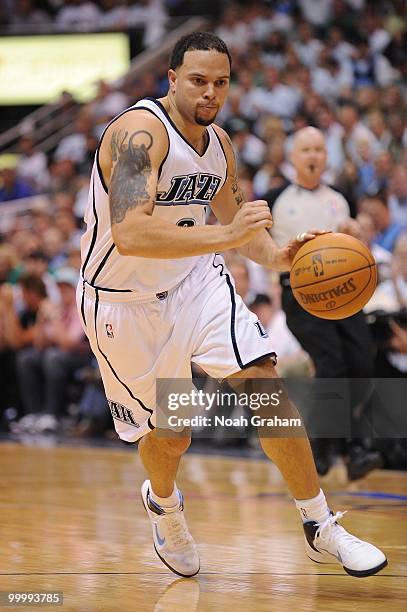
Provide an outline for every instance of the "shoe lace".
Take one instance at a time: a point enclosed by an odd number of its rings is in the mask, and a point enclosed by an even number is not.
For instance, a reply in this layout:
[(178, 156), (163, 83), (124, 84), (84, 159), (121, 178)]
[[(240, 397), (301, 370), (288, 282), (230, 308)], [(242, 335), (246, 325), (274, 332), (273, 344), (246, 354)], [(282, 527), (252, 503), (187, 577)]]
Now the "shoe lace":
[(166, 527), (166, 534), (170, 542), (170, 545), (173, 550), (179, 550), (190, 545), (191, 539), (182, 511), (178, 511), (166, 514), (161, 519), (161, 521), (165, 521)]
[(343, 544), (348, 550), (352, 550), (364, 544), (363, 542), (348, 532), (341, 526), (337, 524), (337, 521), (343, 518), (347, 511), (341, 512), (339, 511), (334, 514), (329, 516), (325, 521), (319, 523), (319, 526), (316, 532), (315, 537), (328, 544), (334, 531), (335, 531), (337, 549)]

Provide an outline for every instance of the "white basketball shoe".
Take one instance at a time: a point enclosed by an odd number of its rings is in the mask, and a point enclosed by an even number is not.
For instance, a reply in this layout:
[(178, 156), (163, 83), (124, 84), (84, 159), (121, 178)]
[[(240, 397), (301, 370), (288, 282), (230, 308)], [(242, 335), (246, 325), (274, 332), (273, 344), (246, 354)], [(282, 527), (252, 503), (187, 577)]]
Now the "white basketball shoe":
[(169, 509), (161, 507), (152, 500), (150, 496), (150, 481), (146, 479), (141, 488), (141, 495), (143, 504), (150, 519), (153, 533), (154, 547), (158, 556), (165, 565), (175, 573), (184, 577), (191, 577), (198, 573), (200, 566), (200, 562), (196, 545), (188, 529), (183, 511), (184, 510), (182, 493), (178, 490), (179, 498), (179, 504), (173, 508)]
[(387, 560), (383, 552), (371, 544), (361, 540), (349, 533), (335, 521), (342, 518), (345, 512), (337, 512), (336, 515), (332, 513), (326, 520), (320, 523), (313, 521), (308, 521), (303, 524), (305, 534), (306, 550), (308, 557), (312, 560), (319, 563), (339, 563), (349, 575), (357, 577), (366, 577), (375, 574), (387, 566)]

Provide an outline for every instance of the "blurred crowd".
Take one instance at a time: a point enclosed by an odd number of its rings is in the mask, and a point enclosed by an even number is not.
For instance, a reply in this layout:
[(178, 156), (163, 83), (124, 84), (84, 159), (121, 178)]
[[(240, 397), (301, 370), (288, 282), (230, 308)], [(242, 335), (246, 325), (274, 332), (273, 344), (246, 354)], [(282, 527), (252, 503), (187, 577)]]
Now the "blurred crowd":
[(128, 30), (134, 28), (144, 28), (144, 45), (149, 46), (159, 41), (165, 30), (165, 26), (169, 16), (167, 4), (172, 4), (162, 0), (141, 0), (129, 2), (122, 0), (5, 0), (1, 3), (0, 12), (0, 26), (9, 33), (38, 33), (57, 32), (61, 33), (99, 31), (115, 31)]
[[(267, 2), (215, 3), (212, 30), (227, 42), (233, 57), (231, 89), (229, 98), (217, 121), (229, 133), (237, 154), (240, 179), (248, 200), (259, 198), (296, 177), (289, 158), (294, 132), (308, 124), (319, 128), (324, 134), (329, 158), (323, 179), (343, 193), (358, 224), (361, 238), (371, 247), (379, 266), (380, 284), (365, 311), (376, 343), (377, 376), (407, 376), (407, 211), (406, 46), (407, 30), (404, 1), (326, 0), (278, 0)], [(74, 289), (80, 266), (79, 245), (91, 169), (97, 142), (107, 122), (125, 108), (145, 96), (161, 97), (167, 91), (166, 64), (158, 61), (154, 71), (143, 73), (131, 90), (100, 82), (97, 98), (82, 106), (72, 134), (63, 138), (49, 155), (35, 148), (29, 132), (20, 138), (17, 155), (0, 157), (0, 360), (7, 385), (1, 399), (1, 412), (9, 415), (15, 429), (55, 429), (74, 404), (80, 413), (70, 420), (76, 434), (109, 429), (109, 417), (97, 373), (74, 312)], [(153, 18), (164, 28), (167, 14), (188, 12), (185, 2), (153, 0), (130, 2), (115, 0), (86, 1), (80, 0), (61, 1), (6, 0), (2, 20), (10, 27), (40, 23), (52, 30), (101, 29), (125, 29)], [(281, 375), (312, 375), (314, 365), (287, 327), (281, 306), (279, 277), (232, 253), (227, 257), (238, 291), (275, 340)], [(18, 199), (46, 193), (44, 206), (13, 213), (11, 209)], [(7, 208), (7, 223), (1, 222), (1, 206)], [(31, 415), (42, 413), (43, 423)]]

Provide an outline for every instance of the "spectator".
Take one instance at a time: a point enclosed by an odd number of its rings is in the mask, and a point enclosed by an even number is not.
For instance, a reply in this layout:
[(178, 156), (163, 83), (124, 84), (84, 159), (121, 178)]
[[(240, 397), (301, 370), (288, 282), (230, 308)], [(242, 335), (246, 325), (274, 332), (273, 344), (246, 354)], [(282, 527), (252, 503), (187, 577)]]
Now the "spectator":
[(382, 53), (391, 40), (391, 36), (388, 30), (383, 26), (383, 16), (371, 12), (366, 15), (364, 22), (364, 26), (368, 39), (370, 51), (373, 53)]
[(102, 0), (101, 3), (102, 12), (99, 18), (98, 23), (100, 29), (112, 31), (126, 29), (129, 24), (129, 8), (125, 3), (118, 0)]
[(373, 154), (369, 142), (367, 141), (359, 140), (357, 147), (357, 151), (360, 162), (358, 168), (359, 181), (358, 182), (358, 195), (360, 196), (365, 194), (374, 193), (376, 186), (376, 178), (375, 167), (373, 159)]
[(312, 71), (312, 87), (314, 91), (323, 97), (333, 101), (340, 96), (341, 92), (349, 86), (351, 82), (349, 76), (336, 59), (324, 53), (321, 57), (319, 65)]
[(6, 307), (4, 311), (5, 321), (5, 337), (8, 346), (15, 350), (32, 345), (34, 341), (34, 330), (37, 317), (40, 307), (47, 295), (45, 285), (41, 277), (36, 274), (27, 272), (22, 274), (18, 282), (21, 289), (22, 304), (18, 312), (17, 307), (17, 301), (11, 285), (3, 285), (2, 298), (3, 303)]
[(392, 254), (381, 246), (375, 243), (374, 240), (376, 233), (374, 223), (372, 218), (368, 213), (361, 212), (357, 215), (356, 219), (359, 225), (361, 235), (361, 239), (369, 248), (376, 262), (378, 270), (378, 282), (380, 283), (390, 278), (391, 270)]
[(59, 143), (54, 155), (54, 159), (58, 161), (65, 160), (70, 160), (76, 163), (84, 162), (87, 148), (87, 139), (91, 134), (91, 122), (89, 117), (84, 115), (80, 115), (75, 122), (73, 133), (63, 138)]
[[(102, 79), (98, 85), (98, 91), (96, 97), (89, 105), (89, 113), (92, 118), (92, 124), (101, 125), (105, 126), (111, 119), (129, 106), (129, 98), (125, 93), (116, 89), (111, 85)], [(89, 127), (86, 131), (89, 132)]]
[(4, 283), (8, 283), (12, 284), (15, 283), (20, 273), (20, 264), (18, 255), (16, 249), (11, 245), (3, 243), (0, 243), (0, 286)]
[(268, 295), (262, 294), (257, 294), (250, 306), (250, 310), (254, 312), (270, 337), (274, 338), (274, 348), (278, 356), (277, 369), (281, 377), (293, 375), (309, 375), (310, 369), (310, 362), (308, 356), (304, 352), (295, 337), (288, 328), (286, 322), (286, 317), (284, 311), (273, 303), (272, 299)]
[(382, 191), (387, 192), (389, 185), (390, 178), (392, 174), (394, 165), (393, 159), (391, 155), (387, 150), (383, 150), (377, 154), (374, 160), (375, 174), (373, 182), (371, 186), (371, 191), (366, 193), (373, 194)]
[(264, 86), (257, 91), (257, 106), (262, 113), (269, 113), (278, 117), (292, 117), (295, 113), (299, 106), (301, 101), (301, 95), (295, 88), (282, 83), (279, 72), (273, 66), (269, 66), (264, 69)]
[(257, 104), (258, 90), (254, 83), (254, 79), (252, 73), (248, 70), (244, 69), (239, 71), (237, 84), (232, 91), (232, 96), (237, 100), (238, 114), (250, 121), (256, 120), (259, 112), (259, 108)]
[(32, 186), (32, 188), (40, 192), (46, 191), (49, 184), (49, 176), (47, 168), (47, 158), (43, 151), (36, 150), (32, 137), (25, 136), (20, 139), (19, 144), (20, 157), (18, 161), (17, 170), (18, 177)]
[(64, 5), (60, 9), (57, 15), (56, 22), (57, 28), (64, 31), (74, 30), (75, 31), (85, 31), (92, 30), (99, 19), (100, 15), (100, 10), (96, 4), (88, 0), (65, 0)]
[(345, 147), (348, 154), (357, 165), (360, 161), (360, 158), (358, 154), (358, 145), (361, 141), (369, 143), (375, 154), (378, 149), (375, 137), (372, 133), (360, 120), (359, 111), (355, 104), (347, 103), (339, 109), (339, 120), (344, 130), (344, 136), (346, 143)]
[(377, 71), (375, 59), (369, 48), (368, 41), (366, 40), (361, 40), (356, 46), (356, 48), (350, 59), (350, 63), (353, 79), (353, 84), (354, 88), (358, 88), (362, 86), (374, 86), (377, 82)]
[[(80, 183), (80, 178), (77, 173), (77, 167), (74, 161), (70, 159), (62, 159), (59, 161), (54, 161), (50, 167), (50, 174), (51, 178), (50, 183), (50, 189), (51, 193), (60, 193), (62, 192), (71, 194), (75, 196), (78, 190)], [(86, 137), (84, 140), (84, 148), (81, 153), (82, 158), (86, 152)]]
[[(19, 259), (23, 260), (33, 252), (40, 249), (42, 244), (42, 237), (39, 235), (28, 229), (19, 229), (18, 227), (11, 233), (10, 233), (8, 238), (10, 244), (18, 255)], [(17, 276), (18, 278), (18, 271)]]
[(280, 10), (278, 6), (274, 9), (270, 4), (267, 7), (264, 3), (261, 3), (253, 5), (253, 14), (250, 22), (250, 26), (253, 40), (257, 42), (263, 42), (271, 31), (289, 32), (293, 24), (292, 19), (287, 13)]
[[(407, 324), (407, 234), (403, 234), (398, 239), (395, 247), (392, 270), (392, 278), (379, 286), (376, 292), (376, 304), (381, 306), (381, 309), (392, 313), (392, 317), (397, 319), (396, 312), (404, 313), (403, 322), (404, 328)], [(398, 376), (407, 377), (407, 353), (403, 350), (399, 350), (399, 346), (403, 347), (403, 339), (405, 335), (405, 328), (403, 333), (398, 329), (402, 326), (390, 320), (387, 341), (379, 348), (379, 352), (377, 360), (377, 371), (381, 376), (400, 377)]]
[(345, 64), (350, 61), (351, 58), (355, 51), (355, 47), (349, 42), (344, 38), (344, 34), (343, 30), (339, 27), (331, 27), (328, 32), (328, 39), (327, 43), (330, 50), (331, 56), (338, 61), (341, 65)]
[(386, 126), (382, 112), (376, 109), (370, 112), (367, 117), (368, 121), (368, 126), (371, 131), (375, 137), (378, 144), (379, 144), (381, 151), (384, 151), (388, 149), (391, 142), (391, 135), (389, 131)]
[(293, 43), (293, 47), (295, 50), (303, 65), (307, 66), (309, 68), (314, 68), (318, 63), (319, 54), (323, 47), (321, 41), (316, 38), (314, 38), (310, 24), (303, 20), (298, 27), (298, 39)]
[(393, 221), (402, 227), (403, 231), (407, 231), (407, 172), (406, 167), (402, 165), (399, 165), (395, 167), (391, 176), (390, 187), (390, 194), (388, 202), (390, 214)]
[(341, 125), (336, 121), (335, 116), (331, 108), (327, 105), (321, 105), (318, 110), (316, 116), (316, 121), (317, 125), (324, 135), (327, 151), (327, 168), (333, 178), (333, 182), (336, 183), (336, 179), (343, 169), (345, 158), (343, 147), (343, 137), (344, 131)]
[(49, 263), (48, 266), (52, 272), (60, 267), (64, 266), (66, 259), (64, 233), (58, 228), (53, 226), (46, 230), (43, 235), (43, 249), (47, 258)]
[(53, 276), (48, 272), (48, 258), (45, 252), (41, 250), (35, 250), (29, 254), (23, 261), (24, 265), (24, 270), (26, 274), (38, 276), (44, 284), (46, 288), (46, 293), (50, 301), (55, 304), (60, 304), (60, 292)]
[(58, 419), (65, 414), (68, 384), (76, 370), (88, 362), (88, 356), (82, 327), (77, 313), (75, 296), (78, 275), (76, 270), (64, 268), (58, 272), (57, 281), (61, 294), (61, 304), (59, 308), (47, 300), (42, 302), (37, 315), (33, 345), (19, 352), (17, 358), (18, 377), (21, 390), (23, 405), (26, 414), (46, 416), (37, 420), (37, 428), (56, 431), (58, 424)]
[(165, 26), (168, 18), (166, 8), (163, 0), (140, 0), (137, 4), (131, 3), (129, 7), (129, 23), (130, 27), (144, 27), (143, 44), (144, 47), (150, 47), (160, 42), (165, 32)]
[(334, 0), (297, 0), (302, 13), (303, 18), (312, 25), (321, 28), (327, 25), (330, 21), (332, 17), (333, 11)]
[(12, 17), (11, 18), (10, 24), (13, 30), (27, 29), (28, 28), (37, 31), (40, 29), (44, 31), (46, 26), (50, 27), (50, 16), (43, 10), (35, 6), (34, 0), (17, 0)]
[(356, 52), (351, 61), (352, 69), (354, 80), (354, 87), (359, 87), (365, 85), (377, 85), (385, 87), (395, 82), (400, 76), (398, 71), (393, 68), (387, 58), (383, 55), (379, 53), (371, 53), (367, 40), (362, 40), (357, 46)]
[(388, 125), (391, 135), (391, 141), (389, 145), (389, 152), (398, 163), (401, 159), (403, 152), (407, 146), (407, 128), (402, 113), (398, 112), (391, 112), (388, 116)]
[(227, 124), (227, 129), (231, 137), (237, 156), (238, 162), (246, 164), (250, 166), (257, 166), (261, 164), (264, 158), (266, 150), (266, 147), (262, 140), (250, 132), (248, 124), (243, 118), (233, 117)]
[(253, 300), (255, 296), (250, 286), (250, 280), (249, 269), (245, 258), (236, 255), (229, 259), (228, 267), (233, 277), (237, 294), (241, 297), (245, 304), (250, 304)]
[[(19, 286), (23, 297), (19, 301), (12, 285), (4, 284), (0, 287), (0, 365), (3, 378), (2, 392), (0, 400), (0, 414), (4, 415), (6, 421), (14, 421), (21, 411), (21, 401), (17, 376), (16, 363), (16, 351), (32, 343), (35, 321), (39, 306), (46, 295), (45, 285), (37, 275), (24, 273), (19, 280)], [(19, 309), (18, 300), (21, 304)]]
[(284, 33), (277, 31), (272, 31), (262, 45), (263, 50), (262, 57), (265, 66), (272, 66), (278, 70), (281, 70), (285, 68), (286, 62), (287, 42)]
[(376, 233), (373, 242), (391, 252), (393, 251), (397, 239), (403, 230), (400, 225), (392, 220), (390, 212), (385, 195), (379, 192), (375, 195), (369, 196), (365, 196), (360, 203), (360, 210), (370, 215), (373, 221)]
[(388, 59), (392, 66), (400, 71), (402, 77), (406, 78), (406, 59), (407, 37), (407, 32), (404, 23), (404, 29), (398, 29), (394, 34), (388, 45), (383, 50), (383, 55)]
[(34, 189), (24, 180), (18, 177), (16, 168), (7, 167), (0, 170), (0, 203), (30, 197), (35, 194)]
[(219, 24), (215, 31), (215, 32), (226, 44), (231, 51), (239, 53), (247, 51), (250, 39), (250, 27), (240, 19), (241, 13), (239, 7), (235, 4), (228, 4), (226, 7)]

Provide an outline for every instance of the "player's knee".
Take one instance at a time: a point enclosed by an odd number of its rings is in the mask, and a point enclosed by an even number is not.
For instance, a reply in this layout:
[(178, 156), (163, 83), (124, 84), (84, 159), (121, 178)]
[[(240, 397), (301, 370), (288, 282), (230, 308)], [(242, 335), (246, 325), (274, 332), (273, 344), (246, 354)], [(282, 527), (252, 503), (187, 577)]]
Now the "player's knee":
[(170, 453), (171, 451), (177, 456), (184, 454), (188, 449), (191, 443), (191, 438), (189, 437), (184, 437), (186, 438), (181, 438), (172, 440), (172, 444), (170, 447)]
[(182, 437), (173, 436), (165, 437), (155, 437), (155, 442), (158, 443), (161, 452), (176, 457), (180, 456), (185, 453), (188, 449), (191, 443), (191, 439), (190, 435), (186, 435)]

